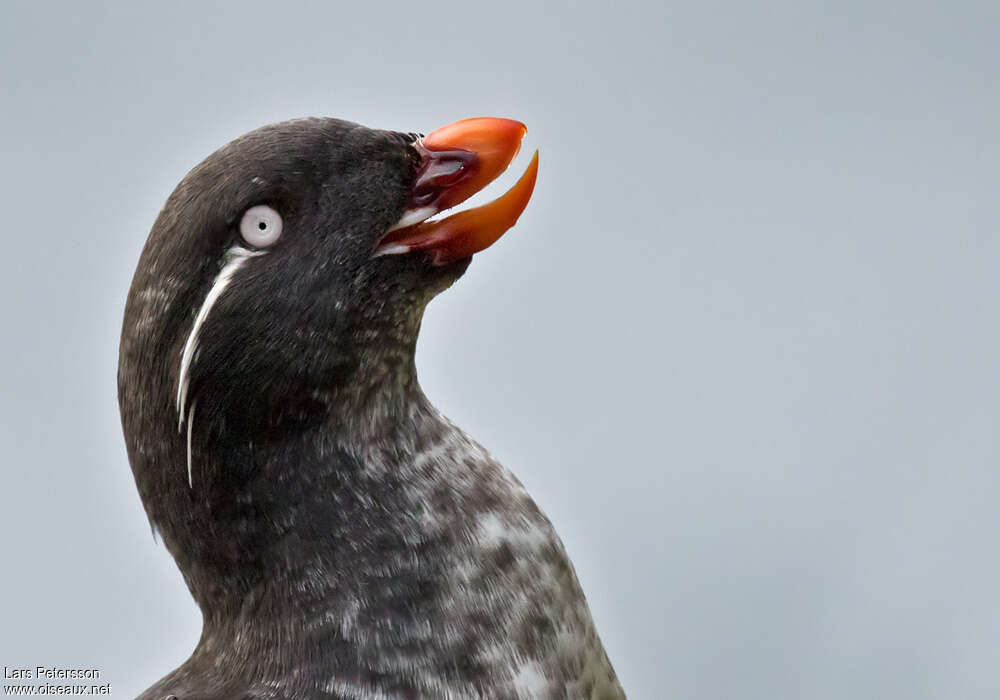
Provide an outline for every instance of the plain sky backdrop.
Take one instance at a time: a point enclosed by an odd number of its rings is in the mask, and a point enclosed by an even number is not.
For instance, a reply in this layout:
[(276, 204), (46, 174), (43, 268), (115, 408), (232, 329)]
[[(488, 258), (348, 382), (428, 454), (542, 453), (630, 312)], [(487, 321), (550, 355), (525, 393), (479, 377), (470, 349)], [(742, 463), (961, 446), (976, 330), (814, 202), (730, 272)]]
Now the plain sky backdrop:
[(525, 152), (490, 194), (513, 182), (534, 147), (542, 153), (537, 190), (521, 222), (428, 310), (418, 350), (421, 383), (437, 405), (517, 473), (555, 523), (575, 563), (609, 654), (632, 699), (991, 699), (1000, 698), (1000, 194), (1000, 4), (993, 2), (771, 2), (205, 3), (52, 3), (5, 0), (0, 7), (1, 366), (0, 665), (98, 667), (118, 697), (132, 697), (186, 658), (200, 632), (200, 616), (167, 552), (151, 535), (126, 460), (117, 412), (115, 378), (120, 317), (140, 248), (163, 201), (187, 170), (223, 143), (262, 124), (305, 115), (337, 116), (377, 127), (424, 132), (469, 115), (508, 116), (529, 125)]

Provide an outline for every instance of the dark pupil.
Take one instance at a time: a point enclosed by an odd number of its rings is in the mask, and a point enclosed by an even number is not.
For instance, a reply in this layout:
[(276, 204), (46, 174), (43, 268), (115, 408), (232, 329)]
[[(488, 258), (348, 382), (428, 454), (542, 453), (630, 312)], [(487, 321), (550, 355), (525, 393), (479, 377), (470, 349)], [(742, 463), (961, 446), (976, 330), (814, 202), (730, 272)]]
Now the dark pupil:
[(264, 231), (267, 227), (267, 226), (266, 222), (262, 221), (261, 220), (258, 224), (259, 231), (260, 230)]

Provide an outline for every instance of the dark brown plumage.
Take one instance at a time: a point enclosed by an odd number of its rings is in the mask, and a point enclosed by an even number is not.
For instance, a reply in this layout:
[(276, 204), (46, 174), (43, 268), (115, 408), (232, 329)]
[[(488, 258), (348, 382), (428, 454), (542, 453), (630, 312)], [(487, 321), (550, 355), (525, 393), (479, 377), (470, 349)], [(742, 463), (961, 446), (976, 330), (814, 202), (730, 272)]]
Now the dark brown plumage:
[[(464, 274), (469, 258), (437, 265), (427, 252), (372, 256), (384, 233), (407, 212), (424, 159), (411, 134), (377, 131), (333, 119), (308, 119), (265, 127), (228, 144), (191, 171), (172, 194), (150, 233), (129, 293), (120, 350), (119, 395), (129, 458), (149, 519), (175, 558), (204, 616), (203, 636), (191, 658), (140, 697), (223, 698), (623, 697), (561, 543), (548, 522), (513, 476), (431, 406), (417, 384), (413, 354), (423, 311), (430, 299)], [(259, 251), (240, 238), (240, 216), (257, 204), (279, 213), (284, 226), (278, 243)]]

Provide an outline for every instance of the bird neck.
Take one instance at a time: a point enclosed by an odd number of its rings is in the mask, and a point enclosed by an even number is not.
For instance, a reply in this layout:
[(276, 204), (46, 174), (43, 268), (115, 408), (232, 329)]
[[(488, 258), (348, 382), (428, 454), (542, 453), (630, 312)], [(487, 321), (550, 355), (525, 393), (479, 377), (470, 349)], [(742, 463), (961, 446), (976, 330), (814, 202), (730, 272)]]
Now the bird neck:
[[(433, 680), (458, 668), (471, 678), (486, 671), (468, 644), (471, 638), (489, 639), (497, 654), (490, 663), (502, 669), (518, 664), (521, 641), (532, 637), (511, 633), (512, 619), (554, 625), (546, 607), (554, 596), (583, 600), (557, 536), (518, 481), (483, 449), (435, 410), (420, 390), (411, 361), (365, 386), (315, 392), (314, 400), (257, 428), (230, 405), (218, 418), (202, 415), (191, 434), (192, 481), (186, 475), (184, 442), (166, 416), (141, 413), (159, 403), (140, 400), (143, 395), (123, 392), (130, 457), (151, 521), (160, 530), (204, 616), (203, 634), (194, 655), (178, 672), (184, 678), (214, 677), (222, 668), (227, 678), (252, 678), (261, 683), (299, 683), (303, 698), (327, 693), (330, 673), (386, 692), (412, 687), (418, 666)], [(472, 694), (477, 680), (460, 687)]]
[(392, 539), (407, 515), (399, 498), (404, 486), (398, 477), (411, 449), (418, 449), (413, 425), (436, 436), (454, 428), (444, 423), (419, 389), (412, 366), (386, 375), (377, 382), (312, 393), (309, 399), (261, 421), (244, 420), (229, 406), (223, 420), (196, 415), (190, 442), (190, 479), (175, 478), (165, 496), (174, 503), (171, 514), (155, 520), (208, 621), (226, 619), (251, 604), (276, 605), (281, 601), (291, 608), (316, 596), (327, 597), (342, 584), (332, 573), (355, 570), (362, 557), (361, 547), (390, 553), (399, 542)]
[[(366, 427), (349, 427), (332, 412), (324, 423), (278, 435), (254, 445), (252, 473), (241, 479), (206, 486), (205, 507), (195, 508), (191, 531), (200, 531), (201, 546), (189, 540), (173, 550), (204, 616), (203, 636), (195, 656), (237, 667), (247, 659), (321, 658), (347, 672), (362, 658), (373, 658), (379, 644), (387, 644), (387, 621), (406, 627), (405, 635), (418, 635), (429, 618), (448, 616), (440, 609), (455, 549), (465, 547), (462, 532), (470, 516), (455, 507), (458, 469), (467, 470), (468, 488), (494, 489), (483, 501), (498, 502), (497, 493), (510, 485), (464, 466), (486, 454), (431, 406), (414, 382), (405, 396), (368, 406)], [(268, 673), (280, 677), (292, 671), (278, 667)], [(240, 464), (219, 465), (235, 471)]]

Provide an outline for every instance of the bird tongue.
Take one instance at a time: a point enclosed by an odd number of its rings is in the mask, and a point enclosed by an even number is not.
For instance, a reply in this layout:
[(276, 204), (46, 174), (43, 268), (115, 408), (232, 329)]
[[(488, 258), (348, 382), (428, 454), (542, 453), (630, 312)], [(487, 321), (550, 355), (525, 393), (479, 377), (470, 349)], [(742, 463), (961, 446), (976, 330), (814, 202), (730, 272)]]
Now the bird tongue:
[(503, 233), (514, 225), (530, 199), (537, 175), (538, 155), (536, 150), (526, 171), (508, 192), (488, 204), (458, 212), (440, 220), (426, 221), (429, 217), (463, 202), (498, 177), (518, 153), (526, 127), (518, 121), (495, 118), (474, 118), (456, 122), (435, 131), (415, 144), (422, 159), (406, 213), (379, 242), (374, 255), (401, 254), (418, 250), (430, 252), (434, 265), (442, 265), (469, 257), (493, 244)]

